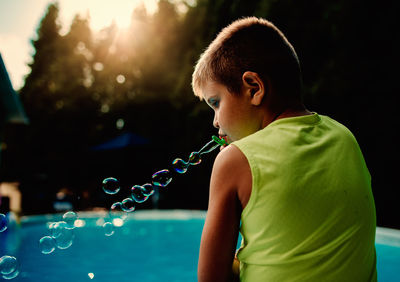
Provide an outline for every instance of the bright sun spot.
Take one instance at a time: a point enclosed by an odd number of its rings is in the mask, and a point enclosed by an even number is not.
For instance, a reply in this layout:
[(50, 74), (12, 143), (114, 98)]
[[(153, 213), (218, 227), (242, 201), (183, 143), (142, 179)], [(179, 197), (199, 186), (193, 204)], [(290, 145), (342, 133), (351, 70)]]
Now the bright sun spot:
[(89, 15), (91, 28), (95, 30), (99, 30), (110, 25), (114, 20), (119, 28), (126, 28), (130, 25), (131, 15), (135, 7), (139, 6), (143, 3), (149, 13), (153, 13), (157, 8), (157, 0), (117, 0), (113, 1), (105, 0), (69, 0), (60, 2), (60, 8), (64, 15), (72, 16), (72, 17), (64, 20), (67, 22), (71, 22), (73, 16), (77, 13), (83, 16)]

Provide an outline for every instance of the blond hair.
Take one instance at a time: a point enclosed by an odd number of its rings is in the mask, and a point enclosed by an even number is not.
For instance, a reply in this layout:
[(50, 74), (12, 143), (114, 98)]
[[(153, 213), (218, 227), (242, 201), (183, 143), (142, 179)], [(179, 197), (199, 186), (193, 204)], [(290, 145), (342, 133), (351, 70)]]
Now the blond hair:
[(275, 90), (284, 96), (300, 96), (302, 81), (299, 60), (294, 49), (280, 30), (269, 21), (261, 18), (251, 17), (237, 20), (223, 29), (212, 42), (200, 57), (196, 65), (192, 78), (192, 86), (195, 95), (202, 99), (203, 97), (202, 88), (207, 81), (212, 81), (220, 83), (226, 86), (229, 91), (235, 94), (239, 94), (242, 86), (242, 76), (244, 72), (249, 71), (256, 72), (265, 81), (268, 77), (274, 85)]

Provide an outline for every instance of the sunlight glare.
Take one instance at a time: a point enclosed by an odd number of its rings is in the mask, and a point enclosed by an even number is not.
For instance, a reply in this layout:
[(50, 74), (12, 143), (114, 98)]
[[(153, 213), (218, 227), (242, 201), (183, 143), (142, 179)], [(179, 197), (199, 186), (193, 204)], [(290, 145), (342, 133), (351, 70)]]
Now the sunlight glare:
[(125, 28), (129, 27), (131, 19), (131, 15), (134, 9), (143, 3), (149, 13), (154, 13), (157, 8), (158, 0), (148, 0), (144, 1), (138, 0), (117, 0), (113, 1), (105, 0), (69, 0), (67, 1), (60, 1), (60, 9), (62, 13), (67, 16), (66, 22), (70, 22), (75, 14), (79, 13), (80, 15), (86, 17), (88, 14), (90, 18), (90, 25), (92, 29), (97, 31), (110, 25), (114, 21), (119, 28)]

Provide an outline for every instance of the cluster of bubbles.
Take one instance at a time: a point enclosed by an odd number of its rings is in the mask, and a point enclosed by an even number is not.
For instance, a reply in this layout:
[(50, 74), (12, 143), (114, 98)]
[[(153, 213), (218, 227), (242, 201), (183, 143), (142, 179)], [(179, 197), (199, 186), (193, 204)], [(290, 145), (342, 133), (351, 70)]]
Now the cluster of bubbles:
[[(124, 212), (128, 213), (134, 211), (137, 203), (143, 203), (155, 192), (155, 188), (166, 187), (172, 180), (172, 172), (168, 169), (163, 169), (154, 173), (151, 178), (151, 183), (147, 183), (143, 185), (135, 185), (131, 187), (130, 196), (118, 202), (113, 203), (110, 209), (110, 213), (111, 217), (115, 217), (117, 214), (121, 219)], [(224, 139), (219, 138), (215, 136), (212, 136), (212, 140), (202, 147), (199, 151), (190, 153), (187, 162), (180, 158), (173, 159), (171, 166), (173, 171), (179, 174), (186, 173), (190, 166), (197, 165), (201, 163), (203, 155), (209, 153), (219, 147), (227, 144)], [(102, 185), (104, 192), (111, 195), (116, 194), (120, 191), (121, 187), (119, 182), (116, 178), (110, 177), (103, 180)], [(114, 234), (114, 226), (112, 222), (105, 222), (103, 226), (105, 235), (110, 236)]]
[(49, 223), (48, 228), (50, 234), (43, 237), (39, 240), (39, 245), (40, 249), (43, 254), (49, 254), (53, 252), (58, 248), (63, 250), (68, 248), (72, 245), (74, 238), (74, 233), (73, 229), (75, 228), (74, 222), (79, 218), (76, 213), (72, 211), (67, 211), (62, 217), (62, 221), (54, 222)]
[[(131, 187), (130, 196), (119, 202), (113, 203), (110, 209), (110, 216), (115, 218), (124, 219), (127, 213), (135, 211), (136, 203), (143, 203), (154, 193), (156, 187), (166, 187), (172, 180), (172, 174), (170, 169), (163, 169), (153, 174), (151, 178), (151, 182), (143, 185), (135, 185)], [(68, 248), (73, 244), (75, 223), (78, 219), (77, 214), (71, 210), (62, 215), (62, 221), (48, 223), (48, 227), (49, 235), (43, 236), (39, 241), (39, 247), (42, 253), (47, 255), (54, 252), (57, 248), (63, 250)], [(224, 140), (212, 135), (212, 140), (202, 147), (199, 151), (190, 153), (187, 162), (180, 158), (176, 158), (171, 165), (173, 171), (179, 174), (186, 173), (189, 167), (200, 164), (202, 160), (202, 155), (209, 153), (220, 146), (228, 145)], [(5, 255), (0, 258), (0, 274), (3, 279), (12, 279), (18, 276), (19, 272), (17, 259), (13, 256)], [(102, 185), (104, 192), (108, 194), (115, 194), (119, 192), (121, 188), (119, 182), (116, 178), (110, 177), (103, 180)], [(103, 229), (106, 236), (110, 236), (114, 234), (114, 222), (104, 222)], [(0, 233), (8, 229), (8, 222), (7, 218), (4, 214), (0, 213)], [(93, 280), (94, 274), (89, 272), (89, 278)]]
[[(62, 217), (62, 221), (55, 222), (49, 223), (48, 228), (50, 235), (42, 237), (39, 241), (39, 248), (43, 254), (49, 254), (55, 251), (56, 248), (61, 249), (66, 249), (70, 247), (73, 243), (74, 235), (73, 229), (75, 228), (75, 222), (78, 218), (77, 214), (72, 211), (67, 211)], [(5, 255), (0, 258), (0, 274), (3, 279), (9, 280), (14, 278), (18, 276), (19, 272), (18, 267), (18, 263), (16, 257)], [(4, 232), (7, 228), (8, 221), (6, 216), (0, 213), (0, 232)]]
[[(19, 272), (18, 268), (18, 264), (17, 259), (13, 256), (5, 255), (0, 258), (0, 273), (2, 278), (7, 280), (12, 279), (18, 276)], [(7, 216), (2, 213), (0, 213), (0, 233), (6, 231), (8, 227), (8, 223)]]

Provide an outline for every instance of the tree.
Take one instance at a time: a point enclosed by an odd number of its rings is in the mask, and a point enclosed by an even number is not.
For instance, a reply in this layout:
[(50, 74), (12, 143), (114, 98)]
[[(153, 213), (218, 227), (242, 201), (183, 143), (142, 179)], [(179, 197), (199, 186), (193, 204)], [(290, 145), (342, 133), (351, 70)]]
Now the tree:
[(58, 23), (58, 17), (59, 9), (57, 4), (53, 3), (48, 6), (47, 11), (38, 28), (38, 38), (32, 41), (32, 44), (35, 50), (32, 63), (29, 64), (31, 71), (26, 78), (24, 87), (21, 90), (21, 97), (26, 106), (27, 112), (29, 116), (33, 116), (35, 114), (32, 110), (34, 109), (40, 111), (45, 109), (48, 105), (45, 97), (38, 98), (39, 93), (43, 93), (52, 92), (56, 86), (54, 82), (55, 75), (54, 68), (55, 63), (60, 55), (56, 47), (59, 43), (61, 38), (59, 32), (61, 27)]

